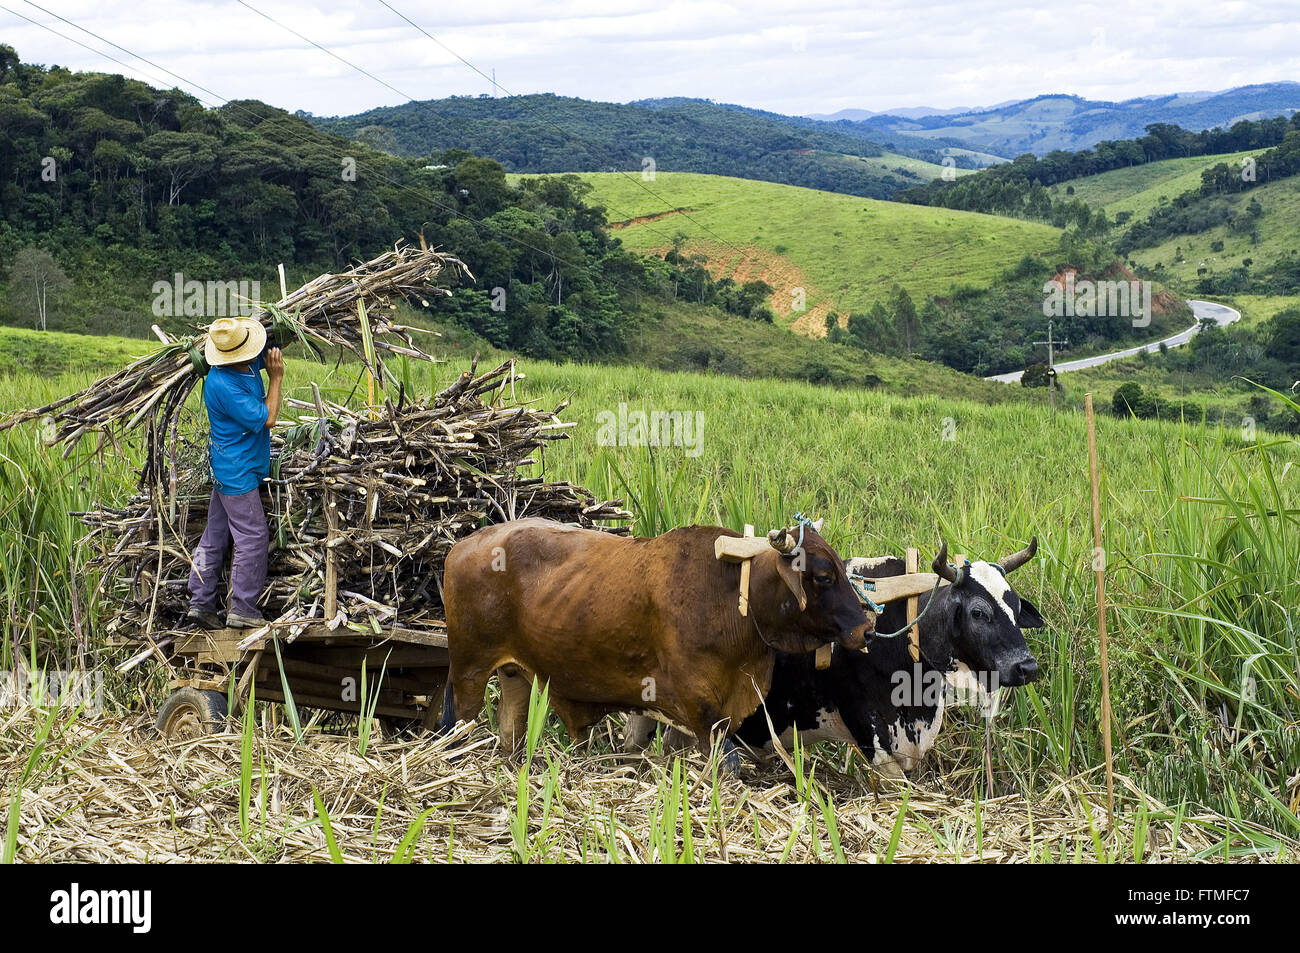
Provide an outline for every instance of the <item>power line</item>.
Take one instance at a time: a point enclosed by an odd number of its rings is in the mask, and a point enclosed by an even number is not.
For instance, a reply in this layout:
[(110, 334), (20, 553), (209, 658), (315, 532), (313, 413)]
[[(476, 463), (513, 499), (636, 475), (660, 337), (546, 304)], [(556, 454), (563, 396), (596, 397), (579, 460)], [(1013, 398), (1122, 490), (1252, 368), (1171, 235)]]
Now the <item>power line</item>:
[[(468, 222), (481, 232), (485, 230), (490, 234), (548, 258), (556, 264), (562, 264), (576, 271), (585, 271), (593, 277), (597, 276), (595, 265), (570, 261), (550, 250), (540, 248), (500, 228), (438, 201), (435, 193), (420, 191), (375, 170), (375, 177), (396, 189), (407, 193), (452, 217)], [(42, 7), (29, 0), (23, 0), (29, 5), (122, 52), (163, 72), (186, 85), (202, 91), (222, 103), (226, 109), (245, 115), (260, 122), (264, 117), (177, 73), (95, 32)], [(130, 70), (135, 68), (102, 50), (98, 50), (22, 14), (0, 5), (1, 9), (84, 49)], [(279, 130), (299, 144), (321, 147), (337, 157), (350, 158), (347, 153), (329, 148), (329, 133), (321, 133), (321, 140), (315, 140), (298, 132), (290, 125), (280, 125)], [(625, 291), (633, 288), (627, 282), (600, 272), (599, 276)], [(370, 77), (405, 97), (405, 94), (376, 77)], [(342, 62), (370, 75), (341, 57), (336, 57)], [(256, 12), (262, 13), (241, 0), (241, 4)], [(320, 45), (304, 37), (299, 37), (315, 46)], [(641, 291), (639, 286), (632, 290)]]
[[(268, 13), (264, 13), (263, 10), (258, 9), (251, 4), (246, 2), (246, 0), (237, 0), (240, 6), (248, 8), (254, 13), (277, 26), (288, 33), (318, 49), (322, 52), (352, 69), (378, 83), (382, 86), (394, 92), (411, 103), (415, 103), (415, 97), (392, 85), (365, 69), (335, 52), (333, 50), (318, 43), (309, 36), (305, 36), (284, 23), (278, 21)], [(668, 238), (666, 234), (662, 233), (659, 229), (650, 229), (663, 238)], [(433, 115), (444, 120), (447, 117), (438, 116), (438, 112)], [(635, 216), (628, 215), (629, 220)], [(563, 134), (564, 129), (560, 129)], [(671, 238), (668, 243), (671, 244)], [(619, 212), (619, 209), (614, 210)], [(677, 212), (677, 209), (672, 210)]]
[[(244, 0), (236, 0), (243, 6), (263, 17), (265, 19), (311, 45), (335, 59), (344, 64), (402, 96), (410, 102), (415, 103), (414, 97), (390, 84), (331, 50), (319, 43), (289, 27), (273, 17), (250, 4)], [(673, 241), (665, 233), (656, 228), (650, 228), (650, 230), (664, 239), (671, 245)], [(551, 124), (561, 132), (567, 135), (571, 135), (565, 130), (552, 122)], [(484, 74), (466, 61), (461, 62), (465, 62), (486, 78), (486, 74)], [(734, 250), (738, 252), (740, 251), (720, 238), (719, 241), (722, 241)], [(609, 208), (614, 211), (622, 211), (625, 215), (627, 210), (620, 210), (607, 206)], [(629, 214), (628, 213), (627, 217), (628, 221), (636, 217)], [(676, 212), (680, 210), (670, 207), (671, 211)], [(440, 43), (430, 35), (426, 33), (431, 38)], [(439, 116), (435, 111), (434, 116)], [(444, 119), (447, 117), (439, 117)]]
[(236, 0), (243, 6), (267, 20), (344, 64), (386, 87), (409, 101), (414, 102), (413, 97), (371, 73), (365, 69), (284, 24), (243, 0)]
[[(593, 265), (575, 263), (555, 254), (553, 250), (543, 249), (457, 209), (438, 202), (433, 193), (421, 192), (376, 171), (376, 177), (397, 189), (408, 193), (455, 218), (465, 221), (475, 226), (481, 233), (485, 230), (514, 244), (549, 258), (553, 263), (566, 265), (576, 271), (585, 271), (593, 277), (597, 274)], [(143, 62), (147, 62), (185, 84), (204, 91), (224, 104), (225, 108), (242, 113), (260, 121), (263, 117), (172, 71), (56, 14), (37, 7), (71, 26)], [(84, 49), (118, 64), (129, 71), (132, 66), (101, 50), (95, 49), (29, 17), (0, 5), (1, 9)], [(282, 126), (281, 130), (301, 144), (318, 145), (329, 151), (328, 134), (322, 133), (323, 142), (312, 140), (306, 136), (296, 134), (292, 127)], [(627, 282), (601, 274), (616, 287), (626, 291), (631, 287)], [(347, 157), (345, 153), (339, 151), (336, 156)], [(23, 0), (35, 7), (31, 0)], [(137, 70), (147, 76), (151, 75)]]
[[(112, 41), (89, 30), (67, 19), (53, 11), (49, 10), (30, 0), (22, 0), (28, 5), (45, 13), (80, 31), (101, 41), (142, 62), (146, 63), (177, 80), (202, 91), (224, 104), (229, 101), (210, 90), (179, 75), (149, 59), (120, 46)], [(90, 50), (101, 55), (108, 56), (101, 51)], [(44, 27), (45, 25), (28, 20), (35, 25)], [(68, 37), (63, 37), (73, 42), (78, 42)], [(78, 44), (89, 50), (84, 44)], [(115, 58), (114, 62), (122, 63)]]
[[(744, 257), (745, 253), (741, 248), (720, 236), (685, 212), (671, 205), (663, 196), (646, 186), (643, 180), (639, 180), (625, 171), (615, 169), (619, 174), (636, 184), (671, 211), (679, 214), (738, 255)], [(483, 78), (492, 81), (494, 88), (499, 85), (495, 79), (495, 70), (491, 77), (425, 29), (398, 10), (385, 0), (378, 0), (379, 3), (431, 40), (440, 47)], [(593, 145), (577, 134), (569, 131), (548, 117), (536, 112), (530, 105), (524, 102), (525, 109), (565, 135), (594, 150)], [(500, 86), (511, 98), (517, 95), (504, 86)], [(778, 272), (778, 277), (786, 277), (786, 271)]]
[[(45, 30), (96, 55), (104, 57), (118, 64), (127, 70), (138, 72), (161, 84), (161, 81), (147, 73), (120, 60), (101, 50), (94, 49), (94, 48), (54, 29), (46, 24), (43, 24), (5, 6), (0, 5), (0, 9), (4, 10), (14, 16), (24, 20), (29, 23)], [(55, 14), (51, 14), (64, 22), (81, 30), (87, 33), (91, 33)], [(145, 62), (149, 62), (140, 57), (135, 57)], [(33, 6), (37, 4), (30, 4), (30, 0), (23, 0)], [(50, 13), (42, 8), (37, 7), (44, 12)], [(124, 50), (130, 55), (134, 56), (136, 55)], [(109, 45), (117, 46), (114, 44), (110, 43)], [(93, 33), (89, 35), (96, 36)], [(96, 37), (102, 40), (102, 37)], [(110, 42), (105, 39), (104, 42)]]
[[(451, 216), (468, 222), (481, 229), (485, 228), (495, 232), (498, 236), (576, 270), (584, 270), (594, 274), (593, 267), (572, 262), (526, 241), (450, 206), (439, 203), (432, 193), (421, 192), (376, 171), (376, 177), (395, 188), (409, 193)], [(263, 117), (200, 85), (139, 55), (88, 29), (36, 5), (29, 0), (24, 1), (134, 58), (152, 65), (189, 86), (202, 90), (217, 99), (228, 109), (239, 112), (260, 121)], [(0, 5), (1, 9), (97, 55), (104, 57), (130, 70), (134, 67), (101, 50), (97, 50), (41, 23)], [(295, 133), (290, 127), (281, 127), (284, 132), (292, 136), (299, 144), (322, 145), (328, 150), (328, 142), (319, 142)], [(337, 157), (347, 158), (346, 153), (338, 152)]]

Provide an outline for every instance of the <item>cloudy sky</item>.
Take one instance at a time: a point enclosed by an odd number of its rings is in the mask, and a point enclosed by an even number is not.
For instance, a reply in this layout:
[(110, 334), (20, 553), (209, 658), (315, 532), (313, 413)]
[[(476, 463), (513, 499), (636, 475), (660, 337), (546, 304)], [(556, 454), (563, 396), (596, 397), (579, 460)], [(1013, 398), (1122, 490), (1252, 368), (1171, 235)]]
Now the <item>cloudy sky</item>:
[[(490, 76), (495, 68), (500, 93), (551, 92), (613, 102), (664, 96), (701, 97), (795, 114), (913, 106), (982, 106), (1048, 92), (1067, 92), (1103, 100), (1300, 78), (1300, 23), (1294, 0), (1190, 2), (1116, 0), (1063, 4), (1055, 11), (1043, 3), (807, 0), (800, 3), (620, 0), (480, 0), (473, 2), (387, 1), (434, 37), (425, 36), (378, 0), (343, 2), (276, 0), (38, 0), (0, 0), (0, 41), (16, 47), (24, 61), (131, 74), (157, 85), (185, 85), (57, 19), (54, 13), (227, 99), (253, 98), (322, 115), (344, 114), (415, 99), (492, 92), (492, 84), (454, 54)], [(372, 73), (371, 79), (308, 42), (311, 41)], [(75, 44), (72, 38), (132, 65), (130, 69)], [(20, 18), (19, 14), (69, 36), (66, 40)], [(300, 33), (296, 37), (257, 11)]]

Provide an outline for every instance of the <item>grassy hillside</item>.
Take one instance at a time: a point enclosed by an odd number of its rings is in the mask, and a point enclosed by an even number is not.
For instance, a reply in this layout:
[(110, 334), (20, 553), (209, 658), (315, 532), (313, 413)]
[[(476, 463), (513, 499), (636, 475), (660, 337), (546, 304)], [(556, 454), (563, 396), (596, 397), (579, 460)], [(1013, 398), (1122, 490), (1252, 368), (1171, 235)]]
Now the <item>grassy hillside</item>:
[[(1224, 196), (1219, 199), (1233, 213), (1240, 213), (1252, 200), (1259, 202), (1262, 212), (1255, 226), (1256, 235), (1233, 229), (1230, 225), (1222, 224), (1196, 234), (1179, 234), (1153, 247), (1136, 249), (1128, 256), (1141, 265), (1154, 269), (1160, 267), (1160, 279), (1190, 289), (1201, 277), (1225, 274), (1251, 258), (1254, 272), (1270, 263), (1300, 257), (1300, 233), (1296, 230), (1300, 217), (1300, 175), (1261, 185), (1245, 193)], [(1223, 243), (1222, 250), (1213, 247), (1219, 242)]]
[[(627, 351), (609, 366), (640, 365), (662, 371), (685, 371), (742, 378), (794, 381), (829, 386), (879, 389), (900, 394), (930, 393), (985, 403), (1046, 401), (1044, 392), (1000, 386), (932, 362), (904, 359), (802, 336), (772, 324), (725, 315), (720, 311), (679, 301), (649, 303), (631, 317)], [(18, 380), (33, 375), (50, 376), (102, 372), (122, 366), (158, 348), (155, 339), (33, 331), (0, 326), (0, 376)], [(463, 327), (403, 308), (400, 321), (436, 330), (440, 336), (430, 347), (433, 352), (457, 361), (479, 356), (484, 363), (511, 356)], [(301, 361), (302, 374), (320, 374), (320, 366)], [(291, 359), (300, 349), (289, 349)]]
[[(838, 194), (719, 176), (684, 173), (659, 173), (652, 184), (614, 174), (582, 174), (595, 189), (588, 201), (613, 205), (641, 216), (657, 215), (669, 208), (690, 210), (628, 225), (614, 232), (630, 249), (663, 254), (679, 233), (687, 237), (683, 253), (706, 255), (711, 269), (740, 281), (762, 279), (774, 287), (774, 311), (802, 332), (823, 334), (825, 314), (868, 310), (897, 283), (919, 300), (958, 285), (985, 285), (1024, 255), (1039, 255), (1055, 247), (1060, 231), (1046, 225), (944, 209), (865, 200)], [(791, 310), (797, 288), (805, 289), (806, 311)]]
[[(829, 162), (836, 158), (851, 167), (856, 166), (877, 171), (881, 174), (894, 173), (900, 175), (904, 173), (923, 179), (930, 180), (941, 178), (946, 170), (944, 165), (892, 152), (887, 152), (880, 156), (874, 157), (843, 156), (827, 158)], [(978, 170), (954, 167), (951, 174), (958, 176), (967, 175)]]
[(1253, 326), (1268, 320), (1283, 310), (1300, 305), (1300, 297), (1276, 295), (1238, 294), (1222, 299), (1228, 304), (1235, 308), (1241, 313), (1243, 326)]
[(143, 339), (104, 335), (85, 335), (53, 331), (39, 332), (8, 327), (0, 325), (0, 376), (49, 376), (123, 366), (138, 357), (148, 353), (159, 345), (155, 338)]
[[(990, 406), (939, 396), (917, 397), (651, 370), (528, 362), (519, 398), (572, 399), (573, 439), (547, 451), (551, 476), (580, 480), (598, 493), (628, 496), (643, 534), (693, 522), (773, 526), (799, 511), (826, 517), (827, 539), (847, 554), (880, 554), (918, 543), (928, 555), (943, 535), (957, 551), (994, 558), (1038, 534), (1040, 555), (1016, 576), (1017, 587), (1041, 609), (1048, 626), (1026, 634), (1045, 672), (1040, 682), (1011, 696), (993, 724), (995, 790), (1021, 799), (1038, 818), (1038, 799), (1062, 783), (1095, 792), (1101, 755), (1087, 460), (1081, 416), (1023, 404)], [(1300, 535), (1286, 527), (1298, 499), (1295, 446), (1249, 447), (1235, 431), (1102, 418), (1098, 422), (1105, 481), (1106, 562), (1113, 608), (1111, 654), (1117, 759), (1121, 824), (1130, 831), (1136, 807), (1162, 821), (1213, 809), (1211, 850), (1286, 855), (1300, 826), (1295, 814), (1300, 758), (1291, 733), (1298, 711), (1293, 608), (1300, 599)], [(95, 651), (110, 607), (97, 603), (78, 569), (85, 554), (69, 511), (123, 491), (131, 450), (71, 477), (74, 464), (42, 448), (26, 429), (0, 436), (0, 581), (7, 603), (38, 606), (36, 612), (4, 615), (1, 662), (34, 645), (50, 661), (67, 660), (80, 634)], [(623, 403), (635, 408), (702, 412), (701, 453), (599, 445), (595, 414)], [(966, 797), (981, 796), (984, 725), (976, 715), (958, 711), (917, 784)], [(14, 375), (0, 380), (0, 410), (38, 403), (89, 382), (89, 374)], [(293, 360), (286, 379), (290, 394), (306, 396), (308, 376), (334, 373)], [(818, 756), (818, 776), (842, 778), (848, 760), (832, 747)], [(464, 365), (459, 360), (419, 378), (420, 391), (440, 386)], [(136, 677), (110, 686), (117, 705), (138, 705)], [(345, 371), (325, 381), (333, 394), (351, 386)], [(1034, 846), (1035, 855), (1065, 847), (1051, 842)], [(81, 596), (70, 597), (69, 567)], [(1106, 850), (1130, 850), (1108, 839)]]
[(1072, 187), (1074, 197), (1103, 208), (1112, 218), (1118, 213), (1129, 212), (1136, 218), (1142, 217), (1154, 207), (1187, 191), (1201, 187), (1201, 172), (1223, 161), (1235, 169), (1240, 168), (1242, 159), (1266, 151), (1262, 148), (1226, 154), (1169, 159), (1124, 168), (1059, 183), (1050, 190), (1054, 197), (1064, 198)]
[(934, 362), (910, 360), (793, 333), (789, 329), (762, 322), (720, 317), (717, 311), (680, 302), (643, 309), (628, 336), (628, 362), (666, 370), (690, 370), (748, 378), (769, 378), (882, 390), (901, 395), (934, 394), (986, 403), (1010, 401), (1046, 401), (1046, 395), (1040, 390), (1006, 388)]

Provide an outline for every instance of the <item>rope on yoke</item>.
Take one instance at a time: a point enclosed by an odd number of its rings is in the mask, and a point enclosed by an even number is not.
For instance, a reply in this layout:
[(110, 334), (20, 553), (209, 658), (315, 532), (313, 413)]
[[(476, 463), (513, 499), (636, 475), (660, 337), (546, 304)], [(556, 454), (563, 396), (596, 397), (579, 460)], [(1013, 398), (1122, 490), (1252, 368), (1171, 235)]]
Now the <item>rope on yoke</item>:
[[(851, 585), (861, 600), (879, 616), (884, 610), (883, 606), (875, 602), (868, 593), (867, 586), (874, 588), (874, 582), (867, 577), (857, 574), (849, 573), (848, 578)], [(943, 580), (937, 579), (924, 608), (918, 613), (916, 617), (899, 630), (889, 633), (875, 632), (873, 638), (895, 638), (907, 632), (921, 621), (933, 603), (938, 590)], [(799, 527), (799, 537), (792, 552), (797, 552), (803, 547), (805, 527), (813, 526), (815, 522), (800, 512), (795, 512), (792, 522)], [(971, 562), (966, 559), (964, 568), (968, 570)]]
[(883, 606), (875, 602), (868, 594), (868, 585), (874, 592), (874, 582), (867, 577), (858, 574), (848, 573), (848, 580), (860, 599), (878, 615), (884, 612)]
[[(894, 638), (906, 633), (924, 617), (933, 603), (943, 579), (937, 579), (925, 606), (914, 619), (895, 632), (887, 633), (874, 632), (873, 638)], [(877, 609), (877, 615), (881, 610)], [(874, 609), (876, 604), (872, 603)]]

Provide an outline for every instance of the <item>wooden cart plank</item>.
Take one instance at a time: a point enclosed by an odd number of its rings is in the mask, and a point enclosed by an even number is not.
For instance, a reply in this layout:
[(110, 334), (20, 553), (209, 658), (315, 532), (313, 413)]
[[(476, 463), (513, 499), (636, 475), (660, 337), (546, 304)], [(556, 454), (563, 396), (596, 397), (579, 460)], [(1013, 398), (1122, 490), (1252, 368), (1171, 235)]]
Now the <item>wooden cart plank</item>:
[[(358, 645), (370, 645), (377, 640), (426, 646), (445, 649), (447, 644), (445, 628), (424, 630), (393, 626), (382, 629), (379, 634), (370, 634), (343, 628), (331, 630), (323, 624), (311, 626), (298, 635), (292, 644), (319, 642), (345, 643), (351, 641)], [(178, 635), (174, 648), (179, 655), (206, 655), (211, 661), (228, 662), (238, 661), (243, 654), (237, 646), (248, 637), (248, 629), (223, 629), (189, 632)], [(245, 651), (254, 651), (269, 644), (270, 634), (249, 645)]]
[[(352, 713), (361, 713), (360, 702), (346, 702), (337, 698), (310, 696), (301, 696), (295, 693), (295, 704), (299, 706)], [(429, 706), (421, 706), (414, 704), (407, 706), (397, 706), (380, 703), (374, 709), (375, 715), (416, 719), (422, 718), (432, 704), (440, 704), (441, 699), (431, 700)], [(258, 686), (258, 701), (284, 702), (284, 697), (278, 685), (268, 684), (265, 689), (260, 682)]]
[(369, 667), (376, 671), (386, 662), (390, 671), (395, 669), (410, 670), (433, 670), (446, 669), (448, 662), (447, 649), (430, 646), (382, 643), (362, 648), (355, 646), (327, 645), (318, 643), (312, 645), (294, 646), (293, 656), (324, 665), (359, 665), (363, 651)]

